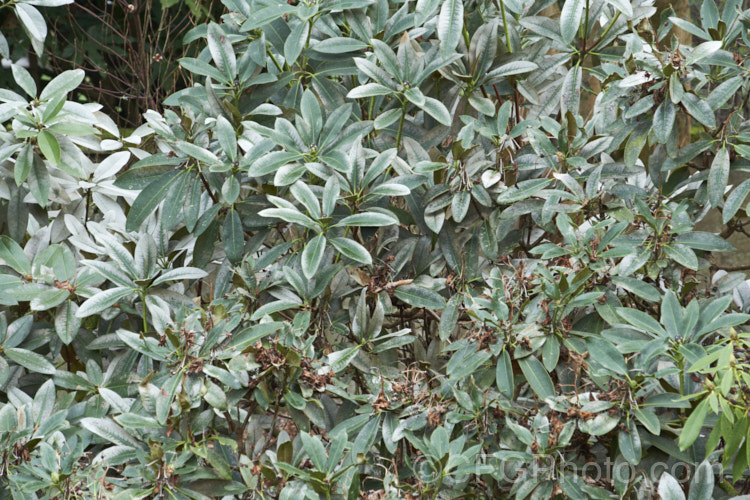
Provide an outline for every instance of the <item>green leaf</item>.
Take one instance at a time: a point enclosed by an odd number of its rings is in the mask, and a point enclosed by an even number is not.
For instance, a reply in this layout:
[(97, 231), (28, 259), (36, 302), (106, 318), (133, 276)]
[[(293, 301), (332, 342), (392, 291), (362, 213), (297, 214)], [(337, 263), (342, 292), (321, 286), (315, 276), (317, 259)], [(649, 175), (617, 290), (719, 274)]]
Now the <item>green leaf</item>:
[(699, 266), (697, 257), (694, 251), (687, 246), (677, 243), (672, 243), (664, 247), (665, 254), (674, 261), (690, 269), (697, 271)]
[(583, 70), (579, 66), (575, 65), (569, 69), (563, 81), (560, 97), (560, 108), (563, 116), (569, 111), (575, 115), (579, 114)]
[(4, 235), (0, 235), (0, 257), (4, 262), (7, 265), (20, 274), (25, 275), (31, 274), (31, 263), (21, 247), (12, 239)]
[(45, 40), (47, 33), (47, 27), (44, 19), (41, 13), (34, 7), (27, 3), (15, 3), (16, 15), (27, 30), (31, 37), (40, 42)]
[(735, 215), (744, 202), (750, 192), (750, 179), (748, 179), (732, 190), (725, 200), (723, 209), (722, 210), (722, 220), (724, 224), (730, 221)]
[(378, 83), (370, 82), (363, 85), (361, 85), (349, 91), (346, 97), (352, 99), (389, 95), (395, 92), (391, 89)]
[(443, 341), (447, 341), (455, 329), (459, 318), (458, 303), (458, 295), (453, 295), (448, 301), (446, 306), (443, 310), (440, 319), (438, 331), (440, 339)]
[(310, 26), (310, 22), (300, 22), (294, 28), (284, 42), (284, 58), (286, 59), (286, 63), (291, 66), (295, 63), (304, 47), (308, 37)]
[(640, 408), (638, 408), (633, 410), (636, 417), (644, 426), (651, 434), (659, 436), (661, 428), (659, 419), (652, 411)]
[(497, 360), (496, 373), (496, 383), (501, 394), (505, 396), (508, 399), (512, 399), (515, 391), (515, 386), (511, 359), (507, 350), (503, 350)]
[(685, 66), (688, 66), (697, 62), (711, 55), (717, 51), (722, 47), (723, 41), (718, 40), (716, 41), (710, 41), (704, 42), (693, 48), (690, 54), (685, 62)]
[(318, 52), (330, 54), (339, 54), (360, 51), (368, 47), (368, 44), (356, 39), (345, 37), (331, 37), (333, 38), (328, 38), (312, 46), (312, 49)]
[[(446, 107), (438, 100), (430, 97), (425, 97), (425, 102), (419, 107), (441, 124), (449, 127), (452, 123), (452, 118)], [(452, 1), (454, 0), (446, 0), (446, 2)]]
[(651, 316), (645, 312), (635, 309), (623, 307), (618, 307), (616, 310), (617, 314), (631, 325), (639, 329), (656, 334), (660, 336), (666, 336), (666, 333), (659, 323)]
[(321, 219), (321, 210), (319, 201), (309, 186), (298, 179), (290, 188), (291, 193), (306, 209), (312, 218), (317, 219)]
[(528, 356), (517, 361), (525, 378), (536, 395), (542, 400), (555, 395), (555, 390), (551, 379), (548, 373), (540, 361), (535, 356)]
[(96, 261), (92, 261), (83, 261), (83, 265), (92, 269), (104, 278), (119, 286), (132, 288), (134, 285), (134, 280), (117, 266), (110, 262)]
[(452, 215), (455, 222), (460, 223), (464, 219), (468, 212), (469, 207), (471, 200), (471, 194), (467, 191), (461, 191), (453, 195), (452, 202)]
[(700, 231), (694, 231), (681, 234), (674, 238), (674, 241), (693, 249), (706, 251), (727, 252), (736, 251), (735, 247), (729, 242), (714, 234)]
[(660, 500), (685, 500), (685, 496), (680, 484), (673, 476), (668, 473), (664, 472), (661, 476), (659, 481), (658, 492)]
[(692, 445), (698, 437), (702, 428), (708, 413), (708, 398), (704, 398), (692, 412), (688, 418), (680, 434), (679, 441), (678, 441), (680, 450), (683, 451)]
[(56, 371), (55, 367), (44, 356), (29, 350), (18, 348), (5, 348), (3, 353), (7, 358), (32, 372), (39, 373), (46, 375), (55, 375)]
[(34, 160), (34, 154), (32, 145), (29, 143), (25, 143), (19, 153), (18, 153), (14, 167), (14, 177), (16, 185), (20, 186), (27, 178), (31, 170), (32, 164)]
[(311, 218), (292, 208), (271, 208), (262, 210), (257, 214), (263, 217), (278, 218), (290, 223), (301, 225), (310, 229), (317, 227), (315, 223)]
[(458, 45), (462, 35), (464, 9), (463, 0), (444, 0), (437, 21), (437, 34), (440, 41), (440, 52), (443, 58), (450, 56), (454, 51)]
[(636, 465), (640, 462), (642, 453), (641, 440), (636, 426), (632, 420), (630, 422), (626, 429), (620, 430), (618, 434), (618, 443), (620, 451), (625, 459), (631, 464)]
[(14, 79), (18, 85), (23, 91), (33, 99), (37, 98), (36, 97), (37, 88), (33, 78), (25, 68), (16, 64), (12, 64), (11, 67)]
[(143, 189), (136, 199), (131, 207), (127, 217), (126, 231), (137, 231), (143, 223), (153, 212), (156, 208), (165, 198), (173, 183), (177, 178), (178, 170), (171, 170), (162, 175), (156, 180)]
[(663, 298), (661, 310), (661, 322), (664, 326), (666, 331), (670, 338), (675, 339), (679, 334), (684, 335), (691, 333), (682, 331), (683, 311), (675, 294), (672, 290), (668, 290)]
[(367, 265), (372, 265), (372, 259), (371, 255), (367, 249), (357, 242), (347, 238), (337, 238), (339, 237), (328, 240), (336, 250), (346, 257), (360, 263)]
[(37, 143), (39, 147), (47, 160), (54, 165), (60, 164), (60, 145), (57, 141), (56, 137), (46, 130), (42, 130), (37, 137)]
[(228, 157), (230, 161), (234, 161), (237, 156), (237, 139), (235, 130), (231, 123), (223, 116), (219, 115), (216, 121), (216, 135), (224, 152)]
[(319, 234), (305, 245), (301, 257), (301, 265), (303, 273), (308, 279), (312, 279), (315, 275), (319, 267), (323, 257), (327, 240), (323, 234)]
[(284, 322), (269, 322), (256, 324), (233, 335), (227, 346), (227, 349), (242, 351), (247, 347), (254, 344), (258, 341), (284, 327)]
[(696, 119), (698, 122), (711, 129), (715, 128), (717, 126), (714, 113), (707, 102), (703, 99), (690, 92), (685, 92), (682, 97), (681, 103), (692, 117)]
[(50, 287), (37, 294), (31, 301), (29, 305), (32, 311), (44, 311), (58, 306), (68, 298), (70, 294), (69, 290)]
[(231, 209), (223, 222), (221, 235), (223, 247), (226, 255), (228, 259), (232, 264), (236, 264), (242, 260), (245, 243), (244, 234), (239, 214), (236, 209)]
[(528, 73), (536, 70), (540, 67), (535, 63), (528, 61), (514, 61), (502, 65), (489, 72), (486, 78), (489, 80), (494, 80), (513, 75)]
[(210, 166), (213, 165), (218, 165), (222, 163), (215, 154), (208, 150), (189, 142), (179, 141), (175, 143), (175, 147), (180, 151), (197, 160)]
[(708, 460), (704, 460), (696, 469), (690, 484), (688, 500), (702, 500), (711, 498), (713, 494), (715, 478), (714, 477), (714, 471), (711, 464)]
[(197, 75), (209, 77), (214, 81), (221, 82), (226, 84), (231, 83), (229, 79), (217, 69), (206, 62), (200, 59), (189, 57), (186, 57), (179, 59), (179, 63), (183, 68), (192, 73)]
[(566, 0), (561, 10), (560, 19), (560, 31), (563, 41), (568, 44), (574, 39), (579, 29), (581, 22), (585, 5), (584, 0)]
[(711, 164), (708, 179), (708, 196), (709, 202), (713, 207), (718, 207), (721, 202), (728, 183), (730, 166), (729, 150), (723, 145), (722, 148), (718, 151)]
[(109, 442), (117, 445), (135, 448), (142, 448), (142, 444), (124, 430), (119, 425), (109, 418), (82, 418), (80, 422), (81, 427), (103, 438)]
[(652, 285), (641, 280), (629, 277), (617, 276), (613, 276), (612, 281), (613, 283), (634, 294), (642, 298), (652, 302), (661, 302), (661, 296), (658, 290)]
[(151, 286), (155, 286), (169, 281), (188, 280), (193, 280), (202, 278), (207, 275), (206, 271), (193, 267), (178, 267), (166, 271), (159, 275), (159, 277), (153, 282)]
[(648, 124), (642, 124), (635, 129), (631, 134), (625, 147), (624, 154), (624, 160), (626, 165), (630, 167), (635, 165), (642, 150), (647, 140), (650, 127)]
[(61, 73), (54, 78), (45, 86), (40, 95), (39, 99), (43, 101), (50, 100), (59, 96), (64, 96), (79, 86), (82, 82), (85, 76), (85, 72), (79, 68), (75, 70), (68, 70)]
[(47, 203), (50, 187), (50, 178), (48, 170), (42, 159), (35, 155), (32, 162), (31, 169), (29, 172), (28, 183), (30, 191), (39, 205), (44, 207)]
[(237, 75), (237, 63), (233, 48), (226, 35), (218, 24), (212, 22), (208, 24), (207, 35), (208, 47), (214, 62), (221, 73), (231, 82)]
[(723, 105), (732, 97), (735, 95), (742, 85), (743, 81), (742, 76), (738, 75), (725, 81), (712, 90), (710, 94), (707, 96), (706, 100), (710, 108), (715, 111), (719, 109)]
[(59, 306), (56, 312), (55, 319), (55, 329), (58, 336), (64, 344), (69, 345), (76, 336), (81, 326), (81, 320), (76, 314), (79, 308), (77, 304), (70, 299)]
[(303, 447), (316, 469), (320, 471), (325, 471), (327, 459), (325, 448), (318, 437), (314, 437), (303, 431), (300, 435)]
[(591, 337), (587, 339), (587, 346), (591, 359), (598, 363), (607, 369), (619, 374), (624, 375), (628, 374), (627, 366), (624, 361), (622, 354), (619, 353), (612, 343), (601, 338), (597, 337)]
[(410, 305), (420, 308), (425, 308), (433, 310), (442, 310), (446, 305), (445, 299), (441, 295), (434, 291), (418, 285), (409, 284), (400, 286), (395, 289), (394, 296)]
[(121, 287), (116, 287), (114, 288), (105, 290), (95, 295), (84, 302), (80, 307), (76, 314), (77, 318), (84, 318), (98, 313), (110, 307), (123, 298), (130, 295), (135, 291), (131, 288)]
[(344, 369), (356, 357), (361, 347), (358, 345), (328, 354), (328, 360), (331, 369), (334, 373), (338, 373)]
[(654, 115), (652, 130), (657, 140), (661, 144), (666, 144), (671, 135), (676, 116), (676, 108), (671, 100), (665, 99), (658, 107)]
[(342, 226), (346, 227), (350, 226), (369, 227), (375, 227), (388, 226), (398, 224), (398, 219), (391, 215), (387, 215), (380, 212), (363, 212), (348, 216), (339, 221), (334, 227)]

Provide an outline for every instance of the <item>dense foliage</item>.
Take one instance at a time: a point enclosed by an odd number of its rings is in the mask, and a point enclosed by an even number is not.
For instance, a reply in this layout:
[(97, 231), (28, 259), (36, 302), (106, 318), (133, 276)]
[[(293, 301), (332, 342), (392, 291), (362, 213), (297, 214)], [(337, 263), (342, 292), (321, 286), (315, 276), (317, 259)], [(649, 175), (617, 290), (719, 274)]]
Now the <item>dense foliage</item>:
[[(71, 0), (5, 0), (0, 6), (7, 28), (0, 38), (0, 55), (7, 61), (30, 55), (34, 74), (19, 64), (9, 66), (0, 104), (0, 498), (282, 498), (575, 498), (722, 499), (748, 494), (750, 378), (750, 282), (740, 268), (725, 270), (716, 256), (747, 236), (750, 145), (747, 99), (750, 14), (739, 0), (702, 0), (695, 24), (645, 0), (564, 0), (558, 10), (551, 0), (303, 0), (299, 1), (229, 0), (200, 11), (200, 3), (163, 0), (153, 9), (202, 21), (171, 45), (163, 69), (175, 91), (158, 103), (162, 82), (133, 71), (133, 93), (99, 104), (90, 89), (129, 74), (117, 61), (144, 62), (127, 47), (141, 47), (148, 61), (168, 49), (147, 44), (118, 23), (156, 23), (140, 3), (112, 2), (111, 27), (123, 36), (121, 46), (65, 45), (62, 26), (50, 42), (47, 28)], [(60, 64), (107, 59), (96, 74)], [(120, 128), (146, 103), (151, 107), (134, 128)], [(677, 42), (677, 27), (693, 38), (690, 46)]]

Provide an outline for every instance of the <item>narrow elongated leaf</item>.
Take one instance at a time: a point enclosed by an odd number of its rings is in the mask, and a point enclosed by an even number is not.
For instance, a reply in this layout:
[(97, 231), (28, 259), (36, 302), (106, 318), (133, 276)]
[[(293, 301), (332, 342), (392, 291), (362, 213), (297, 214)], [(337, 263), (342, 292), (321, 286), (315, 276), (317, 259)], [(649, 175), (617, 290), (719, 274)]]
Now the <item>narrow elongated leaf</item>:
[(57, 334), (63, 343), (67, 345), (75, 338), (81, 325), (81, 320), (76, 314), (78, 310), (78, 305), (71, 300), (69, 300), (60, 305), (57, 310), (55, 318), (55, 329)]
[(548, 373), (540, 361), (535, 356), (528, 356), (517, 361), (525, 378), (536, 395), (543, 400), (549, 397), (553, 397), (555, 394), (554, 386)]
[(467, 191), (460, 191), (453, 196), (452, 201), (452, 215), (455, 222), (459, 223), (463, 221), (466, 216), (468, 212), (471, 200), (471, 194)]
[(33, 78), (25, 68), (17, 64), (12, 64), (11, 67), (14, 79), (18, 85), (29, 96), (33, 99), (36, 97), (37, 88)]
[(214, 62), (221, 73), (225, 75), (228, 80), (233, 80), (237, 74), (237, 64), (235, 55), (231, 44), (220, 26), (213, 22), (208, 25), (207, 34), (208, 47)]
[(42, 130), (37, 137), (38, 144), (43, 154), (53, 165), (57, 165), (59, 162), (61, 153), (59, 144), (55, 136), (47, 130)]
[[(28, 181), (29, 188), (34, 198), (40, 206), (46, 206), (50, 188), (50, 177), (49, 172), (41, 157), (34, 155), (27, 181)], [(57, 140), (53, 136), (53, 140)]]
[(713, 160), (709, 171), (708, 182), (708, 194), (709, 202), (713, 207), (718, 207), (722, 200), (729, 178), (730, 163), (729, 152), (724, 145), (717, 153)]
[(131, 207), (127, 217), (126, 230), (131, 231), (137, 231), (143, 223), (153, 212), (156, 208), (165, 198), (173, 183), (177, 178), (178, 170), (171, 170), (161, 176), (141, 191)]
[(673, 476), (668, 473), (664, 472), (659, 481), (658, 492), (660, 500), (685, 500), (685, 496), (680, 484)]
[(659, 323), (651, 316), (645, 312), (636, 309), (621, 307), (616, 309), (617, 314), (631, 325), (642, 330), (662, 336), (666, 336), (666, 333)]
[(329, 241), (335, 249), (348, 258), (366, 265), (372, 265), (372, 256), (365, 247), (353, 240), (346, 238), (331, 238)]
[(706, 398), (698, 404), (698, 405), (692, 412), (685, 423), (679, 438), (679, 448), (683, 451), (692, 445), (698, 437), (702, 428), (708, 413), (708, 398)]
[(685, 92), (682, 97), (681, 104), (684, 106), (688, 113), (700, 123), (711, 129), (715, 128), (717, 126), (714, 112), (706, 101), (691, 92)]
[(17, 272), (24, 275), (31, 273), (31, 263), (21, 247), (12, 239), (4, 235), (0, 235), (0, 258), (8, 266), (9, 266)]
[(671, 100), (665, 100), (658, 107), (654, 115), (652, 129), (659, 143), (666, 144), (670, 137), (676, 117), (676, 108)]
[(750, 179), (747, 179), (730, 192), (725, 201), (722, 211), (722, 219), (724, 224), (725, 224), (732, 219), (744, 202), (750, 192)]
[(395, 217), (378, 212), (363, 212), (343, 218), (336, 226), (348, 226), (371, 227), (389, 226), (398, 223), (398, 221)]
[(427, 288), (417, 285), (400, 285), (394, 292), (394, 296), (415, 307), (436, 310), (440, 310), (444, 308), (446, 304), (444, 298), (436, 292)]
[(440, 43), (440, 53), (444, 58), (449, 56), (457, 47), (462, 34), (464, 9), (463, 0), (444, 0), (438, 17), (437, 26), (437, 32)]
[(628, 371), (622, 356), (617, 350), (611, 342), (598, 337), (592, 337), (588, 339), (587, 345), (591, 358), (604, 367), (621, 375), (627, 375)]
[(455, 329), (459, 318), (458, 303), (458, 295), (454, 295), (449, 300), (441, 315), (439, 325), (439, 336), (442, 341), (447, 341)]
[(345, 37), (332, 37), (324, 40), (312, 46), (312, 49), (318, 52), (332, 54), (340, 54), (359, 51), (367, 48), (368, 44), (356, 39)]
[(496, 369), (496, 383), (501, 394), (503, 394), (506, 398), (510, 399), (514, 396), (515, 386), (511, 359), (508, 351), (504, 350), (498, 358)]
[(117, 288), (108, 289), (95, 295), (84, 302), (80, 307), (76, 314), (77, 318), (84, 318), (100, 312), (110, 307), (123, 298), (133, 293), (134, 289), (123, 287), (115, 287)]
[(242, 260), (243, 252), (245, 241), (240, 217), (237, 210), (231, 209), (227, 215), (222, 226), (222, 242), (225, 253), (230, 262), (234, 264)]
[(570, 67), (570, 69), (564, 79), (560, 97), (561, 112), (564, 116), (568, 110), (576, 116), (579, 112), (581, 91), (582, 77), (583, 70), (577, 66)]
[(170, 281), (183, 280), (187, 279), (190, 280), (199, 279), (207, 275), (206, 271), (193, 267), (180, 267), (178, 268), (171, 269), (161, 274), (151, 285), (154, 286)]
[(561, 10), (560, 19), (560, 31), (562, 39), (566, 43), (571, 43), (579, 29), (583, 15), (585, 4), (584, 0), (566, 0)]
[(438, 100), (430, 97), (425, 97), (425, 102), (419, 107), (422, 109), (442, 125), (449, 126), (452, 124), (452, 118), (446, 107)]
[(14, 347), (4, 349), (3, 353), (7, 358), (32, 372), (39, 373), (46, 375), (54, 375), (56, 372), (55, 367), (43, 356), (35, 352), (24, 349)]
[(233, 336), (229, 342), (228, 347), (230, 349), (241, 351), (247, 347), (254, 344), (259, 340), (284, 327), (284, 323), (280, 322), (270, 322), (266, 323), (260, 323), (241, 331)]
[(713, 493), (715, 481), (714, 476), (714, 471), (711, 464), (708, 460), (704, 460), (696, 469), (690, 484), (688, 500), (701, 500), (711, 498)]
[(708, 41), (700, 44), (694, 48), (685, 62), (685, 65), (688, 66), (697, 62), (704, 58), (709, 56), (715, 52), (720, 49), (723, 43), (720, 39), (717, 41)]
[(27, 3), (16, 3), (15, 6), (17, 16), (32, 37), (41, 42), (45, 40), (47, 33), (47, 27), (44, 19), (41, 13), (34, 7)]
[(80, 85), (85, 76), (85, 72), (79, 68), (74, 70), (68, 70), (61, 73), (51, 80), (44, 88), (39, 96), (40, 100), (45, 101), (53, 98), (57, 96), (66, 95)]
[(684, 233), (679, 235), (673, 240), (676, 242), (691, 248), (699, 250), (719, 252), (727, 252), (734, 251), (735, 247), (730, 243), (719, 236), (711, 233), (700, 231), (692, 231), (694, 232)]
[(301, 256), (301, 263), (303, 274), (309, 279), (313, 278), (319, 267), (323, 257), (327, 240), (323, 234), (319, 234), (305, 245), (304, 249)]
[(80, 424), (83, 428), (103, 438), (109, 442), (122, 446), (128, 446), (134, 448), (141, 448), (142, 446), (139, 441), (134, 438), (113, 421), (107, 418), (82, 418)]
[(620, 451), (625, 459), (631, 464), (636, 465), (640, 462), (642, 453), (641, 440), (636, 426), (632, 420), (629, 425), (624, 429), (620, 430), (618, 434), (618, 442)]

